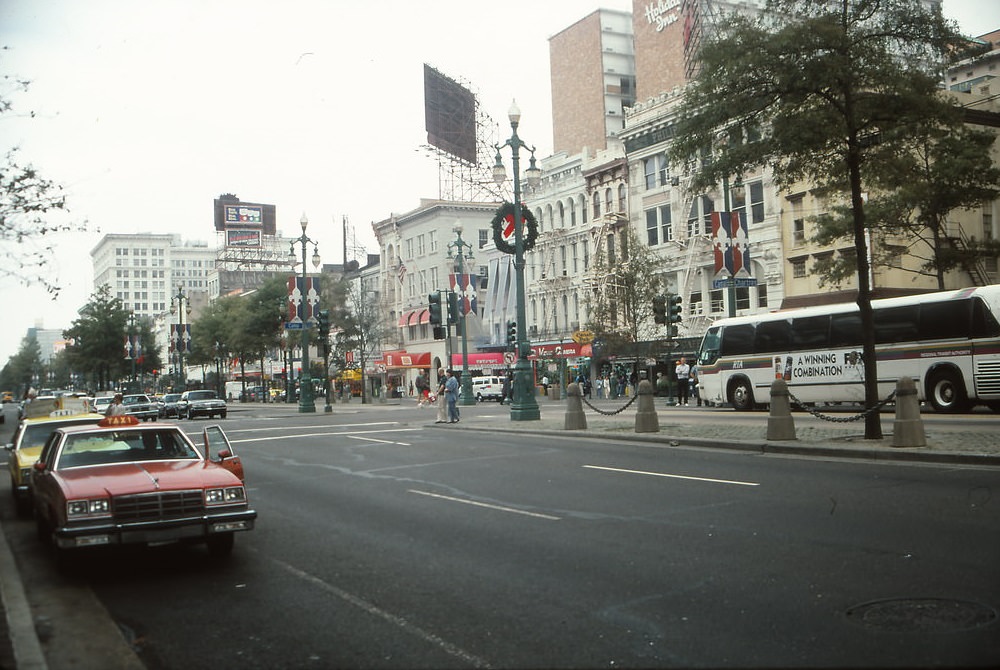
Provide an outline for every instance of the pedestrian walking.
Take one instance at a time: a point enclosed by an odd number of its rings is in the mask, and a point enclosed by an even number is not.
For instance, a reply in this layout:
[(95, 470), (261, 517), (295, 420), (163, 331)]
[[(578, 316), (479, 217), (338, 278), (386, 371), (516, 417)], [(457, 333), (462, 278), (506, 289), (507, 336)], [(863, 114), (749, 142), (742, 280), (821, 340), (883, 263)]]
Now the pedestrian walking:
[(429, 371), (422, 370), (418, 372), (415, 382), (411, 383), (411, 386), (415, 386), (417, 394), (417, 406), (421, 408), (428, 404), (428, 397), (430, 393), (429, 384)]
[(685, 358), (681, 357), (678, 362), (675, 369), (675, 375), (678, 385), (678, 406), (684, 405), (685, 406), (689, 405), (690, 366), (686, 362)]
[(437, 411), (436, 423), (447, 423), (448, 419), (446, 393), (446, 373), (444, 368), (439, 368), (438, 373), (438, 383), (436, 395)]
[(455, 376), (454, 371), (449, 369), (447, 372), (447, 376), (445, 384), (445, 391), (448, 409), (448, 423), (457, 423), (460, 419), (459, 409), (457, 404), (459, 391), (459, 386), (458, 381)]

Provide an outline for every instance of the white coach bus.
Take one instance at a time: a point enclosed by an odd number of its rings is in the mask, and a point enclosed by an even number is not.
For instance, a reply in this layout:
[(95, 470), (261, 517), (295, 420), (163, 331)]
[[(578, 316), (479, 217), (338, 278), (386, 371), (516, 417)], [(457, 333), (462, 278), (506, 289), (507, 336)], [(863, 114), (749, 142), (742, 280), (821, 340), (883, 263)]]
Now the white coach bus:
[[(865, 402), (861, 317), (855, 302), (720, 319), (709, 328), (702, 341), (698, 358), (699, 391), (703, 400), (715, 404), (730, 403), (736, 410), (750, 410), (769, 403), (771, 383), (779, 376), (786, 380), (790, 393), (801, 403)], [(980, 403), (1000, 413), (1000, 285), (885, 299), (873, 300), (879, 398), (887, 398), (900, 378), (907, 375), (916, 382), (919, 396), (939, 412), (963, 412)]]

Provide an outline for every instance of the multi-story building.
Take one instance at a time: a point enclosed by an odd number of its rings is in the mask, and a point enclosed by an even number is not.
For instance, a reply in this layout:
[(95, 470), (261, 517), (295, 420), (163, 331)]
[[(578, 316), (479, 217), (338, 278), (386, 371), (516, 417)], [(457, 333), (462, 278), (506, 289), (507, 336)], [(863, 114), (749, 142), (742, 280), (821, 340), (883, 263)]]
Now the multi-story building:
[(585, 149), (602, 150), (607, 147), (606, 140), (624, 127), (625, 109), (634, 103), (636, 82), (631, 13), (616, 10), (598, 9), (550, 38), (550, 77), (551, 81), (554, 153), (576, 154), (585, 153)]
[[(491, 244), (491, 223), (500, 203), (455, 202), (426, 199), (417, 209), (372, 224), (379, 246), (382, 262), (379, 267), (379, 298), (381, 311), (391, 332), (383, 343), (382, 355), (372, 363), (371, 372), (382, 376), (383, 383), (389, 388), (407, 389), (420, 370), (435, 370), (461, 365), (461, 340), (452, 326), (449, 339), (437, 339), (430, 321), (428, 298), (431, 293), (454, 291), (470, 311), (466, 315), (469, 364), (479, 370), (503, 364), (502, 354), (490, 355), (481, 353), (481, 349), (488, 348), (491, 338), (484, 321), (485, 306), (479, 295), (490, 282), (487, 258), (479, 254)], [(459, 225), (463, 241), (472, 247), (462, 252), (473, 257), (463, 261), (464, 280), (458, 277), (454, 243), (458, 237)], [(495, 319), (487, 314), (485, 320), (492, 323)], [(447, 315), (447, 300), (443, 300), (444, 310)]]

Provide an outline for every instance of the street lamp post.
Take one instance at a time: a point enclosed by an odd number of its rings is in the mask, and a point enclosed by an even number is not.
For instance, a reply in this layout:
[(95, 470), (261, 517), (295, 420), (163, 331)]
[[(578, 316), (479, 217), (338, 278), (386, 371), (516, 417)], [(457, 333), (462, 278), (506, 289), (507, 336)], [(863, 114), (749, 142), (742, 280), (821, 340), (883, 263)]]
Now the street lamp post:
[(175, 348), (178, 358), (178, 364), (177, 368), (179, 393), (186, 390), (186, 376), (184, 368), (184, 353), (188, 343), (184, 326), (184, 316), (191, 314), (190, 298), (184, 293), (182, 284), (178, 284), (177, 293), (172, 297), (171, 304), (171, 314), (177, 314), (179, 322)]
[[(300, 386), (298, 410), (301, 413), (312, 413), (316, 412), (314, 393), (309, 368), (309, 330), (311, 318), (302, 324), (302, 373), (300, 377)], [(321, 260), (319, 255), (317, 242), (309, 238), (306, 233), (308, 220), (304, 212), (300, 220), (302, 235), (291, 243), (289, 257), (291, 263), (293, 267), (297, 262), (295, 251), (295, 242), (299, 242), (301, 246), (302, 270), (302, 293), (301, 298), (304, 313), (307, 299), (306, 291), (307, 267), (307, 245), (311, 243), (314, 247), (312, 262), (315, 268), (319, 268)]]
[(514, 398), (511, 408), (511, 419), (515, 421), (540, 420), (540, 411), (534, 393), (531, 364), (528, 359), (530, 348), (526, 327), (526, 316), (524, 240), (525, 234), (521, 209), (521, 189), (519, 167), (519, 150), (524, 148), (531, 152), (531, 160), (526, 175), (529, 186), (535, 187), (540, 182), (541, 172), (535, 165), (534, 148), (527, 145), (516, 135), (521, 112), (514, 102), (508, 113), (512, 132), (511, 137), (502, 145), (496, 147), (497, 151), (493, 174), (494, 179), (498, 185), (507, 179), (501, 157), (500, 148), (511, 147), (513, 174), (513, 194), (515, 253), (517, 348), (517, 360), (515, 365), (513, 390)]
[[(462, 309), (461, 321), (462, 333), (461, 341), (463, 362), (462, 367), (460, 404), (464, 406), (474, 405), (476, 401), (473, 394), (471, 377), (468, 362), (467, 328), (468, 324), (466, 311)], [(455, 259), (460, 280), (464, 282), (464, 260), (473, 260), (472, 245), (464, 241), (462, 237), (462, 227), (460, 223), (456, 223), (453, 229), (456, 234), (456, 240), (448, 244), (448, 257)], [(464, 295), (459, 292), (460, 305), (464, 308)]]

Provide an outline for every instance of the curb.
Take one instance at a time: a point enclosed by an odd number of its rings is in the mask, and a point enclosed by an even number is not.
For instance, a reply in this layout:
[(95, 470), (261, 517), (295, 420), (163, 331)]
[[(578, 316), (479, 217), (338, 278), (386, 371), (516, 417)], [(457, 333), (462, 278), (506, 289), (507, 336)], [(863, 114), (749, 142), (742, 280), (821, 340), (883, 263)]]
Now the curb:
[(9, 636), (16, 669), (21, 670), (47, 670), (47, 664), (35, 629), (31, 612), (19, 573), (10, 547), (0, 524), (0, 597), (6, 616)]

